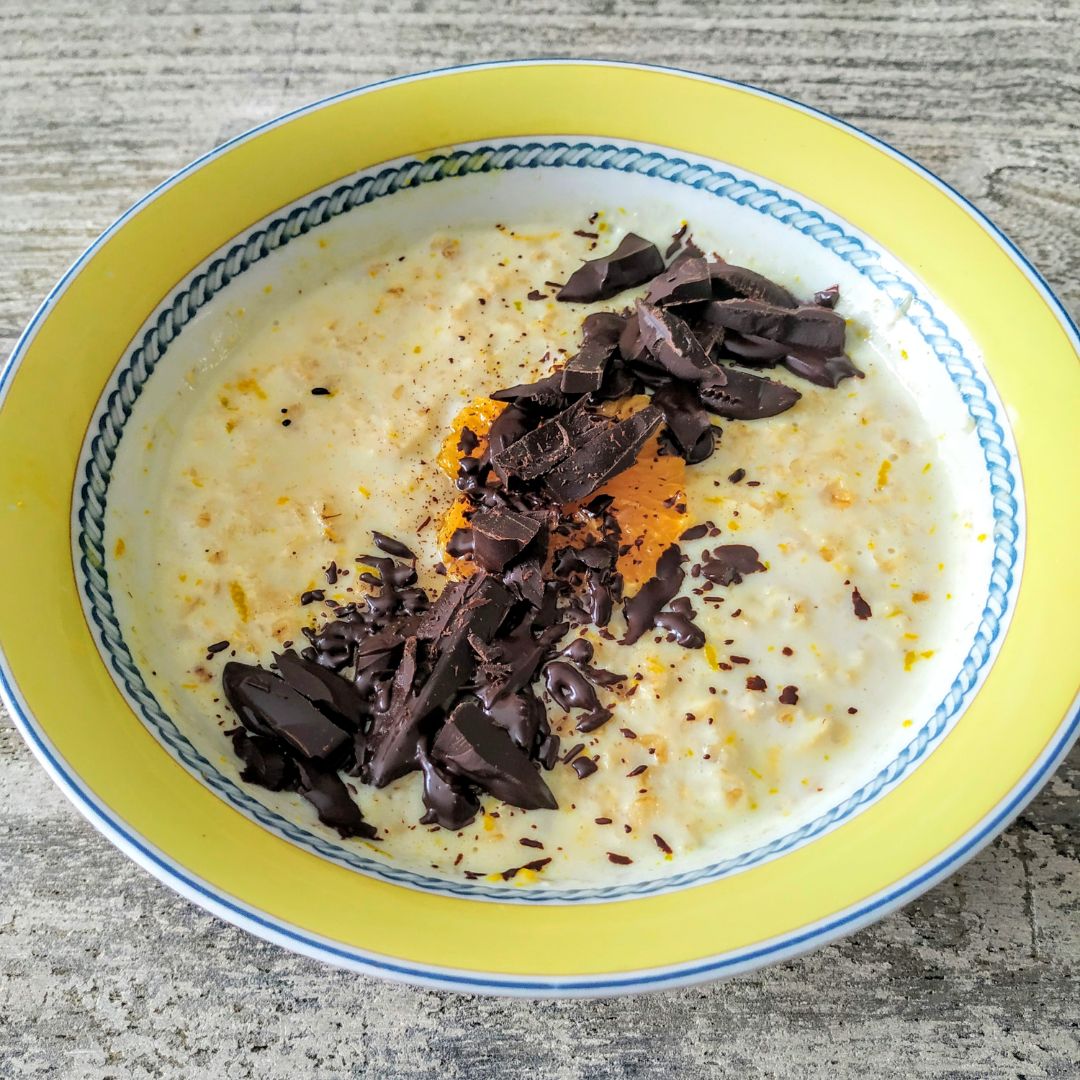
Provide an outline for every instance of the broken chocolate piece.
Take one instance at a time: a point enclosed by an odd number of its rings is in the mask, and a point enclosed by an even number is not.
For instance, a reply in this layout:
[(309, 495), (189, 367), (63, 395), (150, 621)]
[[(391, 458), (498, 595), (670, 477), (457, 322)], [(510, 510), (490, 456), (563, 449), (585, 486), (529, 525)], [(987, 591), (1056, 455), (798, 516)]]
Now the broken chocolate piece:
[(537, 515), (520, 513), (507, 509), (477, 510), (471, 521), (473, 542), (472, 549), (476, 562), (488, 571), (500, 572), (523, 551), (537, 535), (541, 527), (541, 521)]
[(709, 580), (724, 586), (740, 584), (745, 575), (765, 571), (766, 567), (760, 562), (757, 550), (750, 545), (729, 544), (717, 547), (711, 555), (706, 554), (701, 563), (701, 573)]
[(513, 602), (512, 596), (502, 583), (492, 577), (480, 576), (472, 581), (465, 599), (444, 635), (435, 645), (439, 655), (427, 680), (416, 692), (408, 706), (408, 714), (415, 721), (420, 721), (435, 709), (446, 707), (456, 693), (472, 676), (476, 668), (476, 659), (469, 637), (488, 643), (504, 620)]
[(646, 303), (661, 306), (677, 305), (710, 300), (712, 296), (712, 281), (707, 263), (703, 258), (689, 256), (679, 260), (652, 281), (645, 298)]
[(279, 654), (273, 653), (281, 678), (293, 689), (314, 704), (325, 706), (349, 731), (355, 731), (363, 722), (367, 711), (362, 697), (353, 683), (318, 663), (301, 658), (294, 650), (289, 649)]
[(691, 382), (709, 381), (721, 385), (725, 382), (725, 371), (709, 358), (686, 322), (672, 311), (639, 302), (637, 306), (637, 315), (641, 338), (653, 359), (667, 372), (676, 378)]
[(451, 772), (470, 780), (504, 802), (526, 809), (557, 809), (558, 804), (538, 771), (505, 731), (493, 723), (476, 704), (464, 702), (455, 708), (436, 737), (431, 750), (433, 760), (440, 762)]
[(726, 374), (726, 382), (722, 384), (705, 383), (699, 389), (699, 397), (704, 408), (715, 414), (731, 419), (754, 420), (777, 415), (791, 408), (802, 397), (799, 392), (786, 384), (739, 370), (728, 368)]
[(653, 395), (653, 401), (663, 412), (667, 429), (680, 453), (688, 464), (697, 464), (707, 459), (713, 453), (716, 435), (710, 417), (692, 388), (683, 383), (672, 383), (656, 390)]
[(657, 614), (654, 619), (654, 624), (656, 628), (666, 631), (670, 635), (669, 640), (674, 639), (675, 643), (685, 648), (694, 649), (702, 648), (705, 643), (705, 636), (701, 629), (695, 624), (690, 616), (676, 611), (668, 611)]
[(490, 705), (484, 705), (484, 712), (495, 724), (507, 732), (511, 738), (522, 750), (529, 752), (535, 744), (536, 738), (546, 720), (546, 711), (543, 704), (530, 686), (526, 685), (516, 692), (508, 695), (498, 694)]
[(543, 477), (545, 485), (561, 502), (570, 502), (586, 498), (606, 482), (632, 465), (646, 442), (659, 426), (663, 418), (662, 412), (654, 406), (648, 405), (627, 419), (608, 425), (579, 442), (571, 452)]
[(224, 666), (223, 681), (226, 697), (245, 725), (257, 734), (270, 734), (282, 740), (303, 757), (318, 760), (326, 759), (342, 748), (349, 740), (348, 733), (333, 723), (307, 699), (282, 680), (265, 669), (232, 661)]
[(377, 835), (375, 828), (363, 819), (360, 809), (352, 799), (344, 783), (336, 771), (321, 768), (309, 761), (297, 760), (296, 765), (299, 775), (298, 792), (315, 807), (320, 821), (337, 830), (343, 839), (358, 836), (367, 839), (375, 839)]
[(543, 412), (556, 411), (564, 407), (567, 399), (561, 390), (561, 373), (557, 372), (533, 383), (517, 385), (497, 391), (489, 395), (492, 400), (513, 403), (530, 410)]
[(738, 299), (711, 301), (701, 316), (704, 323), (722, 326), (725, 330), (760, 337), (790, 345), (819, 350), (832, 355), (843, 352), (846, 329), (845, 320), (831, 310), (813, 305), (790, 309), (755, 300)]
[(816, 292), (813, 298), (813, 303), (821, 307), (829, 309), (834, 309), (840, 297), (840, 290), (838, 285), (834, 284), (826, 289)]
[(240, 774), (241, 779), (274, 791), (284, 790), (292, 786), (296, 776), (294, 764), (290, 758), (275, 740), (264, 736), (250, 734), (241, 726), (230, 732), (234, 751), (245, 765)]
[(583, 323), (583, 341), (580, 351), (568, 360), (562, 372), (561, 389), (565, 394), (583, 394), (597, 391), (601, 388), (610, 359), (616, 353), (620, 336), (627, 320), (623, 316), (610, 312), (598, 312), (587, 316)]
[(842, 353), (830, 356), (818, 351), (802, 348), (790, 348), (783, 359), (784, 366), (793, 373), (817, 385), (829, 388), (835, 388), (846, 378), (855, 377), (864, 378), (863, 372), (857, 368), (847, 355)]
[(544, 422), (492, 457), (492, 463), (500, 477), (515, 477), (522, 480), (531, 480), (547, 473), (603, 426), (601, 422), (585, 410), (588, 398), (582, 397), (571, 406)]
[[(725, 331), (722, 341), (722, 352), (728, 357), (741, 364), (752, 366), (775, 366), (789, 351), (785, 345), (765, 338), (752, 335), (744, 335), (731, 331)], [(697, 332), (702, 338), (702, 330)]]
[(747, 268), (732, 265), (722, 261), (712, 261), (709, 265), (713, 286), (713, 295), (721, 299), (737, 297), (759, 300), (784, 308), (797, 308), (797, 302), (793, 295), (780, 285)]
[(627, 625), (626, 633), (621, 643), (625, 645), (633, 644), (648, 630), (654, 626), (656, 617), (667, 604), (676, 596), (685, 576), (681, 566), (681, 551), (678, 545), (671, 545), (660, 556), (657, 563), (655, 576), (648, 580), (634, 597), (624, 602), (624, 614)]
[(589, 303), (609, 299), (623, 291), (645, 283), (664, 270), (663, 258), (655, 245), (630, 232), (612, 253), (586, 262), (574, 272), (557, 294), (559, 301)]

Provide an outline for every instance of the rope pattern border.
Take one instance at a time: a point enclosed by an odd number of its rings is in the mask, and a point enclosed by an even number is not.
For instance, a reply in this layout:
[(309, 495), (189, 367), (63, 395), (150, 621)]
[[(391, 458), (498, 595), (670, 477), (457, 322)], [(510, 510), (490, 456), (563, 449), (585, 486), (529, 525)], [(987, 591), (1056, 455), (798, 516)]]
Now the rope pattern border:
[[(775, 191), (709, 166), (630, 146), (528, 142), (461, 150), (369, 173), (276, 218), (214, 260), (163, 304), (108, 395), (90, 446), (77, 508), (80, 587), (100, 645), (128, 698), (136, 703), (146, 726), (180, 763), (233, 807), (285, 839), (330, 860), (388, 882), (457, 897), (515, 902), (566, 903), (631, 899), (709, 882), (797, 847), (854, 814), (900, 780), (936, 744), (960, 709), (990, 658), (1010, 604), (1019, 552), (1020, 522), (1012, 458), (997, 411), (980, 376), (958, 342), (913, 285), (879, 264), (881, 256), (818, 213)], [(104, 538), (108, 488), (123, 430), (148, 379), (184, 326), (230, 282), (260, 260), (335, 217), (404, 189), (477, 173), (548, 167), (600, 168), (656, 178), (726, 198), (797, 229), (852, 266), (903, 311), (948, 372), (974, 424), (986, 466), (992, 500), (994, 546), (988, 597), (971, 647), (946, 695), (928, 720), (894, 760), (848, 798), (800, 828), (740, 855), (663, 879), (601, 888), (512, 890), (448, 881), (397, 868), (341, 847), (278, 815), (224, 776), (189, 743), (150, 692), (124, 640), (109, 591)]]

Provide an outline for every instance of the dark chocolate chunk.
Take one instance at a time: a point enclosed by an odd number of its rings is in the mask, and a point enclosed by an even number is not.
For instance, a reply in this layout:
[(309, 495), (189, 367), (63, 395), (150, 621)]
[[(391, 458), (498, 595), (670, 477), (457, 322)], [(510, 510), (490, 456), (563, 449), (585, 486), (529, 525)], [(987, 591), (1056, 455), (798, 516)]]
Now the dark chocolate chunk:
[(740, 467), (734, 470), (728, 477), (729, 482), (737, 484), (741, 482), (746, 477), (746, 470)]
[(652, 400), (663, 412), (667, 429), (680, 453), (688, 464), (699, 464), (713, 454), (716, 434), (709, 415), (695, 390), (683, 383), (673, 383), (655, 390)]
[(676, 305), (710, 300), (712, 295), (712, 281), (707, 263), (702, 258), (686, 257), (675, 263), (652, 281), (645, 298), (647, 303), (660, 306)]
[(857, 588), (854, 588), (851, 595), (855, 615), (860, 620), (868, 620), (872, 615), (872, 611), (870, 606), (862, 596)]
[(777, 415), (791, 408), (802, 396), (797, 390), (782, 383), (735, 369), (727, 369), (725, 384), (703, 384), (699, 389), (700, 401), (706, 410), (730, 419), (755, 420)]
[(313, 704), (325, 706), (348, 730), (355, 731), (363, 723), (366, 709), (363, 699), (353, 683), (316, 662), (304, 659), (291, 649), (279, 654), (273, 654), (281, 677), (285, 682)]
[(584, 779), (598, 771), (598, 767), (592, 759), (584, 756), (579, 756), (572, 761), (571, 766), (579, 779)]
[(793, 373), (817, 385), (835, 389), (843, 379), (853, 377), (864, 378), (863, 373), (854, 364), (846, 354), (840, 353), (831, 356), (816, 350), (792, 347), (788, 350), (783, 360), (784, 366)]
[(688, 325), (682, 318), (668, 310), (638, 302), (637, 315), (641, 338), (653, 359), (666, 371), (676, 378), (691, 382), (708, 381), (722, 385), (725, 380), (725, 370), (709, 359)]
[(671, 241), (664, 254), (665, 258), (669, 258), (682, 248), (683, 238), (687, 235), (689, 228), (688, 223), (684, 222), (676, 232), (672, 234)]
[(732, 265), (722, 261), (714, 261), (709, 264), (713, 285), (713, 295), (720, 299), (738, 297), (760, 300), (780, 307), (789, 308), (797, 308), (797, 302), (793, 295), (780, 285), (761, 275), (746, 268)]
[(507, 732), (515, 743), (526, 752), (530, 751), (535, 743), (537, 735), (546, 718), (546, 711), (543, 705), (530, 686), (526, 686), (514, 693), (496, 696), (490, 705), (484, 705), (484, 712), (495, 724)]
[(488, 571), (500, 572), (522, 552), (537, 535), (541, 527), (541, 521), (537, 515), (525, 514), (506, 509), (478, 510), (471, 520), (473, 542), (472, 549), (476, 562)]
[(395, 539), (373, 530), (372, 534), (376, 547), (387, 554), (398, 558), (415, 560), (416, 556), (406, 545)]
[(473, 821), (480, 809), (479, 801), (465, 783), (445, 770), (433, 761), (427, 748), (422, 744), (418, 747), (417, 754), (423, 776), (422, 800), (427, 811), (421, 819), (421, 824), (437, 824), (444, 828), (456, 831), (465, 827)]
[(574, 272), (556, 296), (559, 301), (590, 303), (608, 299), (623, 291), (645, 283), (664, 270), (663, 258), (655, 245), (630, 232), (612, 253), (586, 262)]
[(312, 603), (323, 601), (325, 595), (323, 590), (319, 589), (314, 589), (303, 592), (300, 597), (300, 602), (302, 606), (306, 606)]
[(265, 736), (250, 734), (243, 728), (237, 728), (230, 732), (234, 751), (245, 765), (239, 776), (242, 780), (253, 783), (273, 791), (279, 791), (293, 786), (296, 775), (293, 761), (275, 740)]
[(660, 556), (657, 563), (655, 576), (648, 580), (634, 597), (624, 602), (624, 614), (628, 628), (621, 644), (633, 644), (647, 631), (654, 627), (656, 617), (661, 611), (677, 594), (685, 576), (681, 566), (681, 549), (676, 545), (671, 545)]
[(649, 362), (651, 358), (642, 336), (639, 320), (636, 316), (628, 318), (620, 335), (618, 346), (619, 355), (625, 363), (635, 365)]
[(488, 454), (494, 456), (525, 435), (532, 427), (528, 412), (517, 404), (508, 404), (493, 422), (488, 433)]
[(709, 534), (709, 526), (705, 524), (699, 524), (684, 531), (679, 538), (682, 541), (691, 541), (703, 538)]
[(564, 503), (586, 498), (606, 482), (632, 465), (644, 445), (659, 426), (663, 418), (662, 412), (651, 404), (626, 419), (609, 425), (580, 441), (569, 454), (543, 477), (548, 489)]
[(223, 685), (227, 700), (247, 727), (257, 734), (270, 734), (280, 739), (303, 757), (319, 760), (329, 757), (341, 749), (349, 740), (348, 733), (333, 723), (314, 705), (282, 680), (265, 669), (230, 661), (223, 670)]
[(409, 715), (418, 722), (436, 709), (446, 707), (460, 688), (472, 677), (477, 665), (470, 638), (489, 642), (504, 620), (513, 602), (512, 596), (502, 583), (488, 576), (481, 576), (472, 580), (465, 600), (457, 611), (442, 640), (436, 643), (438, 657), (426, 682), (418, 688), (408, 707)]
[(629, 857), (619, 854), (608, 852), (607, 857), (609, 861), (617, 865), (629, 865), (634, 861)]
[(788, 685), (782, 688), (778, 701), (783, 704), (793, 706), (798, 703), (798, 689), (793, 685)]
[(212, 656), (229, 648), (230, 642), (227, 640), (222, 640), (207, 646), (207, 650), (208, 655)]
[(664, 854), (669, 855), (673, 854), (673, 851), (669, 844), (658, 834), (653, 834), (653, 839), (657, 846)]
[(767, 683), (761, 676), (753, 675), (746, 678), (746, 689), (753, 691), (763, 691), (767, 689)]
[(709, 580), (724, 586), (739, 584), (745, 575), (765, 571), (765, 567), (759, 560), (759, 555), (756, 549), (748, 545), (730, 544), (718, 546), (711, 555), (707, 555), (701, 562), (702, 574)]
[(838, 285), (834, 284), (826, 289), (819, 291), (814, 294), (813, 301), (816, 305), (829, 309), (834, 309), (840, 297), (840, 290)]
[(514, 477), (524, 480), (531, 480), (545, 474), (589, 439), (591, 435), (605, 427), (601, 422), (585, 410), (587, 399), (583, 397), (562, 412), (544, 422), (492, 457), (492, 463), (500, 477)]
[(309, 761), (298, 760), (296, 764), (299, 777), (298, 789), (300, 794), (315, 807), (320, 821), (336, 830), (344, 838), (357, 836), (368, 839), (376, 839), (376, 829), (363, 819), (360, 809), (352, 799), (344, 783), (336, 771), (320, 768)]
[(456, 707), (436, 737), (431, 752), (432, 758), (445, 765), (448, 770), (473, 782), (504, 802), (526, 809), (556, 809), (558, 804), (538, 771), (505, 731), (494, 724), (475, 704), (464, 702)]
[[(753, 366), (775, 366), (788, 353), (788, 348), (783, 344), (761, 337), (740, 334), (733, 332), (725, 332), (722, 341), (722, 354), (742, 364)], [(699, 338), (703, 335), (699, 330)]]
[(609, 361), (617, 351), (619, 339), (627, 320), (621, 315), (610, 312), (598, 312), (587, 316), (583, 323), (583, 341), (580, 351), (568, 360), (562, 372), (561, 389), (565, 394), (582, 394), (596, 391), (601, 388)]
[(711, 301), (701, 316), (703, 322), (722, 326), (726, 330), (792, 345), (823, 351), (832, 355), (843, 352), (846, 328), (844, 320), (833, 311), (814, 305), (790, 309), (755, 300), (741, 299)]
[(526, 556), (505, 573), (503, 581), (524, 602), (535, 608), (539, 608), (543, 605), (545, 584), (539, 558), (535, 556)]
[(418, 746), (422, 745), (419, 735), (421, 719), (410, 708), (410, 696), (418, 668), (418, 640), (410, 637), (405, 643), (401, 660), (394, 673), (387, 701), (376, 701), (377, 712), (367, 739), (367, 755), (363, 770), (363, 779), (377, 787), (382, 787), (419, 768)]

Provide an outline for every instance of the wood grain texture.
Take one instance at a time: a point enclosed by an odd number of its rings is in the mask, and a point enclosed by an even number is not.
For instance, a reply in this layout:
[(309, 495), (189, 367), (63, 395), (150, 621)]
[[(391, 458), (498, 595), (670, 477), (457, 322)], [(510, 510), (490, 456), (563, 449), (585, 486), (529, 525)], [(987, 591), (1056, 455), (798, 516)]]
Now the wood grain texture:
[[(520, 1077), (1076, 1077), (1080, 1072), (1080, 753), (1075, 754), (1010, 830), (954, 877), (896, 915), (816, 955), (718, 986), (628, 1000), (531, 1004), (472, 999), (390, 986), (334, 971), (260, 943), (182, 901), (121, 856), (82, 821), (37, 766), (5, 718), (0, 723), (0, 1076), (151, 1077)], [(759, 84), (843, 116), (921, 161), (975, 202), (1018, 242), (1075, 314), (1080, 304), (1078, 161), (1080, 154), (1080, 5), (1076, 1), (768, 0), (739, 4), (634, 0), (601, 3), (456, 0), (372, 4), (203, 0), (133, 5), (0, 0), (0, 353), (5, 356), (46, 290), (93, 237), (142, 193), (212, 145), (282, 111), (350, 86), (419, 68), (518, 55), (602, 56), (675, 64)]]

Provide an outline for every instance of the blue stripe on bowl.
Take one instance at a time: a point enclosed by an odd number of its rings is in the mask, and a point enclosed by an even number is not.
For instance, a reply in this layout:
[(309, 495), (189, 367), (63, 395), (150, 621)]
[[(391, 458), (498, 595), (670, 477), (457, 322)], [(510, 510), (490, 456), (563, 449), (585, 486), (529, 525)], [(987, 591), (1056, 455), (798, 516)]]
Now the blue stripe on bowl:
[[(797, 200), (725, 170), (628, 145), (529, 141), (462, 150), (367, 173), (274, 219), (214, 260), (166, 302), (119, 374), (103, 405), (90, 446), (76, 506), (79, 584), (100, 645), (122, 688), (150, 730), (178, 761), (232, 806), (280, 836), (312, 852), (386, 881), (458, 897), (529, 903), (595, 902), (627, 899), (709, 882), (790, 850), (842, 822), (895, 784), (934, 746), (961, 711), (991, 659), (1011, 602), (1021, 526), (1016, 475), (1003, 428), (983, 378), (913, 283), (881, 265), (881, 255), (817, 211), (806, 209)], [(605, 169), (648, 176), (734, 201), (803, 233), (846, 262), (897, 305), (907, 308), (907, 317), (948, 372), (973, 421), (983, 453), (994, 514), (994, 552), (987, 599), (969, 651), (943, 700), (900, 754), (859, 790), (806, 825), (755, 849), (711, 865), (658, 880), (598, 888), (507, 890), (466, 882), (451, 882), (392, 866), (332, 842), (280, 816), (222, 774), (192, 747), (150, 692), (124, 640), (109, 592), (103, 536), (110, 475), (124, 428), (145, 385), (169, 347), (192, 317), (250, 266), (335, 217), (404, 189), (483, 172), (566, 167)]]

